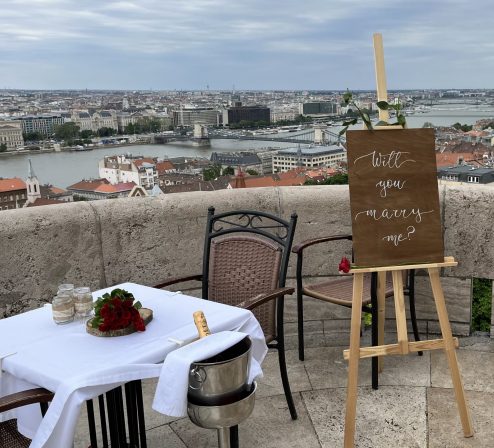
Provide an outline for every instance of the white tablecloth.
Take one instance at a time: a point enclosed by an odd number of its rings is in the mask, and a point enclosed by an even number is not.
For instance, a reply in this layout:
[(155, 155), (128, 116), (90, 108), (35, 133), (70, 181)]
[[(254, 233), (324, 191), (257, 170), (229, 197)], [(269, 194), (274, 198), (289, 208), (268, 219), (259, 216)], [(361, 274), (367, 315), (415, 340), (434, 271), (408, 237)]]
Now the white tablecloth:
[(29, 433), (29, 428), (22, 425), (22, 413), (18, 416), (20, 420), (19, 429), (29, 437), (33, 438), (32, 447), (62, 448), (71, 446), (80, 409), (85, 401), (128, 381), (160, 376), (161, 363), (168, 353), (179, 347), (168, 339), (189, 340), (198, 334), (192, 318), (193, 311), (203, 310), (212, 333), (227, 330), (240, 331), (250, 335), (253, 343), (253, 356), (261, 363), (267, 351), (263, 333), (258, 322), (250, 311), (131, 283), (125, 283), (93, 293), (94, 299), (117, 287), (132, 292), (142, 305), (153, 310), (153, 321), (148, 324), (145, 332), (114, 338), (102, 338), (87, 334), (83, 323), (75, 322), (62, 326), (54, 324), (49, 306), (6, 319), (0, 320), (0, 356), (16, 352), (2, 361), (4, 373), (0, 380), (0, 396), (27, 388), (31, 385), (44, 387), (55, 392), (55, 397), (35, 434)]

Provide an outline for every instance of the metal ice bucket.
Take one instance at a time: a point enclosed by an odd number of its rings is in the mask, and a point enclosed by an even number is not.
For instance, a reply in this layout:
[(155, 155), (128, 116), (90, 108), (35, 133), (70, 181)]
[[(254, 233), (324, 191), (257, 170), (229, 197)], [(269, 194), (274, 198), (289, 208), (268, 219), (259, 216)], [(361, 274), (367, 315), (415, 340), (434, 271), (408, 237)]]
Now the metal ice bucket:
[(189, 377), (188, 400), (195, 404), (205, 406), (219, 406), (238, 401), (240, 396), (246, 391), (250, 361), (251, 341), (249, 337), (246, 337), (230, 348), (215, 356), (200, 362), (192, 363), (189, 372)]

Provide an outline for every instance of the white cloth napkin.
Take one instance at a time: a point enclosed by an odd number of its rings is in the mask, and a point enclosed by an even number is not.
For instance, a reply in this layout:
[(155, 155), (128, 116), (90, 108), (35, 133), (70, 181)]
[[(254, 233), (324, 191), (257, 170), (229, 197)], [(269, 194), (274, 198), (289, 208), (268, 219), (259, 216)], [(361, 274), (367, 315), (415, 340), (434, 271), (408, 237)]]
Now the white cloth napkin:
[[(231, 347), (246, 337), (246, 333), (227, 331), (222, 331), (198, 340), (168, 354), (164, 362), (159, 379), (152, 407), (156, 411), (169, 416), (178, 417), (183, 417), (187, 415), (187, 397), (190, 365), (194, 362), (205, 360)], [(257, 359), (252, 349), (248, 379), (249, 385), (256, 377), (262, 377), (262, 370), (260, 366), (262, 359)]]

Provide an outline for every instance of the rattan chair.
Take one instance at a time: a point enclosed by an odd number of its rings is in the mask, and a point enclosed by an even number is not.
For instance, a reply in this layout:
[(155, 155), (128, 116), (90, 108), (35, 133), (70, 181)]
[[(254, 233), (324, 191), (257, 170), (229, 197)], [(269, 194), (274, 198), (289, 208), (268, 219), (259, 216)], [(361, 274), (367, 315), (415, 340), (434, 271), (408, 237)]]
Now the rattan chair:
[[(304, 251), (309, 247), (323, 243), (345, 240), (352, 241), (352, 235), (336, 235), (326, 237), (316, 238), (304, 241), (294, 246), (292, 250), (297, 256), (296, 278), (297, 282), (297, 308), (298, 330), (299, 360), (304, 361), (303, 295), (331, 303), (351, 308), (353, 296), (353, 275), (345, 275), (313, 284), (305, 284), (303, 280), (303, 265)], [(377, 295), (377, 273), (364, 275), (364, 284), (362, 310), (372, 314), (372, 345), (378, 345), (378, 318)], [(415, 340), (420, 341), (416, 319), (414, 285), (414, 270), (404, 271), (404, 292), (409, 298), (411, 321)], [(378, 358), (372, 357), (372, 385), (373, 389), (378, 389)], [(385, 297), (393, 296), (393, 285), (391, 279), (387, 277), (385, 287)]]
[(170, 279), (154, 287), (161, 288), (184, 281), (197, 280), (202, 282), (202, 298), (211, 300), (252, 310), (262, 327), (269, 347), (276, 348), (278, 352), (281, 377), (286, 398), (292, 419), (296, 419), (297, 415), (291, 392), (286, 368), (283, 325), (284, 295), (293, 294), (294, 288), (285, 287), (287, 269), (297, 218), (297, 214), (293, 213), (289, 222), (267, 213), (252, 211), (237, 211), (215, 214), (215, 209), (211, 206), (208, 210), (207, 225), (204, 247), (202, 274)]
[[(8, 395), (0, 398), (0, 414), (29, 404), (39, 403), (41, 408), (41, 412), (44, 417), (48, 407), (48, 403), (52, 401), (54, 394), (46, 389), (40, 388), (36, 388)], [(17, 419), (10, 419), (0, 423), (0, 448), (20, 448), (29, 447), (31, 440), (25, 437), (17, 431)]]

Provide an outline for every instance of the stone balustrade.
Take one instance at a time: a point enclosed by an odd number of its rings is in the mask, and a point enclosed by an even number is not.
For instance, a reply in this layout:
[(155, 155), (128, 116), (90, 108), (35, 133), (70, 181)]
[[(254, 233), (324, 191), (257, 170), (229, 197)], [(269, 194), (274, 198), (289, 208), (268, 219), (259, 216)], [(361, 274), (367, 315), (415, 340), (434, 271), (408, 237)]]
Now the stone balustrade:
[[(318, 236), (351, 232), (348, 186), (314, 186), (225, 190), (221, 191), (175, 194), (152, 198), (139, 198), (69, 203), (65, 205), (48, 206), (0, 212), (0, 316), (13, 314), (51, 299), (60, 283), (69, 282), (97, 289), (127, 281), (151, 285), (169, 277), (200, 272), (207, 208), (212, 204), (219, 212), (235, 209), (251, 209), (267, 211), (286, 218), (295, 210), (299, 217), (295, 242)], [(455, 334), (469, 334), (471, 317), (471, 277), (494, 279), (494, 188), (478, 186), (440, 186), (440, 193), (446, 255), (454, 256), (460, 262), (457, 268), (443, 270), (443, 280), (450, 317)], [(333, 243), (311, 249), (306, 258), (304, 272), (309, 277), (336, 275), (339, 259), (350, 250), (344, 243)], [(417, 280), (417, 314), (422, 331), (434, 332), (438, 328), (427, 277), (419, 276)], [(330, 305), (320, 303), (307, 313), (307, 319), (325, 326), (335, 321), (335, 329), (348, 324), (349, 313), (322, 309)], [(293, 321), (296, 316), (290, 300), (287, 307), (287, 319)], [(295, 260), (293, 256), (289, 275), (293, 280)], [(393, 311), (390, 305), (388, 309), (392, 316)]]

